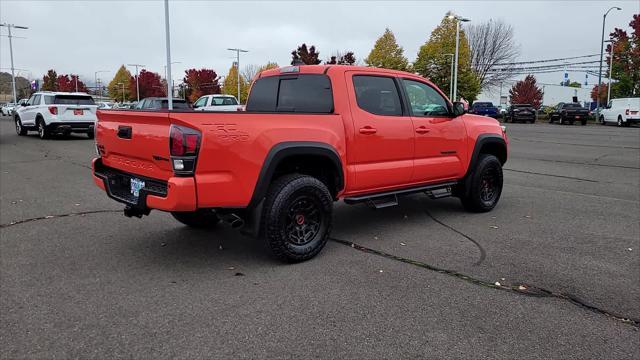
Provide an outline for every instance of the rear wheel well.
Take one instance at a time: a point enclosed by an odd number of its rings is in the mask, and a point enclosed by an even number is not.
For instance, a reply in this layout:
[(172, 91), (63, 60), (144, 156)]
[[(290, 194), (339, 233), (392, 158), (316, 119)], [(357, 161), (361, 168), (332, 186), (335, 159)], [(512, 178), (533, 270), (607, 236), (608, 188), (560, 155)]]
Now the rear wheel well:
[(318, 179), (326, 185), (334, 200), (341, 189), (341, 184), (340, 173), (331, 159), (327, 156), (315, 154), (302, 154), (300, 155), (291, 155), (281, 160), (277, 165), (270, 181), (271, 183), (281, 176), (294, 173), (308, 175)]
[(488, 142), (484, 143), (480, 149), (479, 154), (488, 154), (496, 156), (503, 166), (507, 159), (507, 153), (506, 149), (504, 145), (498, 142)]

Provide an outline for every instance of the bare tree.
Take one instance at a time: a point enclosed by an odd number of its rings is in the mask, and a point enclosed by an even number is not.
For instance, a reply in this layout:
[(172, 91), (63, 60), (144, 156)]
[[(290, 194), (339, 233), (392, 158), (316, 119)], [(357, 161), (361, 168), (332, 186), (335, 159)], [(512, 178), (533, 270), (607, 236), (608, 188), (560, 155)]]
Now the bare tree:
[(251, 64), (249, 64), (244, 66), (243, 70), (241, 71), (241, 75), (247, 82), (251, 82), (255, 76), (261, 69), (261, 67), (257, 65)]
[(510, 78), (513, 76), (513, 65), (508, 65), (514, 62), (520, 53), (519, 47), (514, 40), (514, 32), (512, 26), (501, 21), (492, 19), (486, 22), (469, 26), (466, 31), (468, 37), (471, 50), (471, 65), (479, 79), (482, 89), (489, 89), (497, 87), (501, 82)]

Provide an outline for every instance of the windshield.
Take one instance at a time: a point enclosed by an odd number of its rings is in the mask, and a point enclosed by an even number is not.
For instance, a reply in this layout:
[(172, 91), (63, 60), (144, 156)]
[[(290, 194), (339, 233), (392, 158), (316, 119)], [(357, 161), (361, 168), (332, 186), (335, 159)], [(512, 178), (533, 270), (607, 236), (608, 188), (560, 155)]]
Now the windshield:
[(213, 97), (212, 104), (213, 106), (226, 105), (238, 105), (238, 104), (235, 98), (231, 97)]

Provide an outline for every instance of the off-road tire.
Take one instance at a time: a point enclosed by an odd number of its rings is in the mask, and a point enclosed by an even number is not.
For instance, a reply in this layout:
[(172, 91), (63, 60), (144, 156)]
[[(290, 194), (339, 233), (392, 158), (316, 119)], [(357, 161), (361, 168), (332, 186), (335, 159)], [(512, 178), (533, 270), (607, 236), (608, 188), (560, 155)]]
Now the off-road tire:
[(313, 177), (299, 174), (291, 174), (280, 177), (271, 184), (265, 201), (262, 219), (262, 227), (267, 244), (274, 255), (280, 260), (291, 263), (304, 261), (313, 258), (322, 250), (328, 240), (332, 225), (333, 199), (325, 184)]
[(23, 136), (27, 135), (28, 131), (22, 124), (20, 119), (17, 115), (15, 118), (15, 126), (17, 135), (22, 136)]
[(220, 219), (216, 213), (212, 210), (208, 209), (203, 209), (192, 212), (171, 212), (172, 216), (178, 221), (188, 226), (196, 228), (214, 228), (220, 223)]
[(42, 118), (36, 118), (36, 124), (39, 138), (44, 140), (50, 138), (51, 134), (44, 121)]
[[(501, 195), (503, 184), (503, 177), (502, 166), (499, 160), (494, 155), (486, 154), (481, 154), (478, 159), (476, 166), (465, 181), (464, 185), (468, 185), (468, 192), (459, 197), (465, 209), (472, 212), (487, 212), (493, 209), (499, 201)], [(489, 178), (492, 178), (491, 189), (492, 193), (489, 197), (484, 191)]]

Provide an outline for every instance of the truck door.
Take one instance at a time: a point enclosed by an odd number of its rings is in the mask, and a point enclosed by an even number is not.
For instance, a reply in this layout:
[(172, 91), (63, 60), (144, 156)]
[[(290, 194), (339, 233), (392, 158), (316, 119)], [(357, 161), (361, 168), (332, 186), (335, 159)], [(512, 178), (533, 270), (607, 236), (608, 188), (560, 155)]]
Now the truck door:
[(415, 146), (414, 167), (412, 182), (423, 183), (459, 178), (464, 175), (464, 165), (467, 159), (466, 140), (466, 131), (462, 117), (454, 117), (450, 114), (447, 100), (442, 94), (429, 84), (411, 79), (400, 79), (412, 118), (415, 134)]
[(356, 175), (355, 184), (350, 190), (361, 191), (370, 191), (408, 184), (413, 170), (414, 133), (411, 119), (401, 101), (399, 85), (397, 79), (387, 74), (378, 74), (370, 72), (349, 72), (345, 73), (351, 108), (351, 113), (354, 124), (354, 167)]

